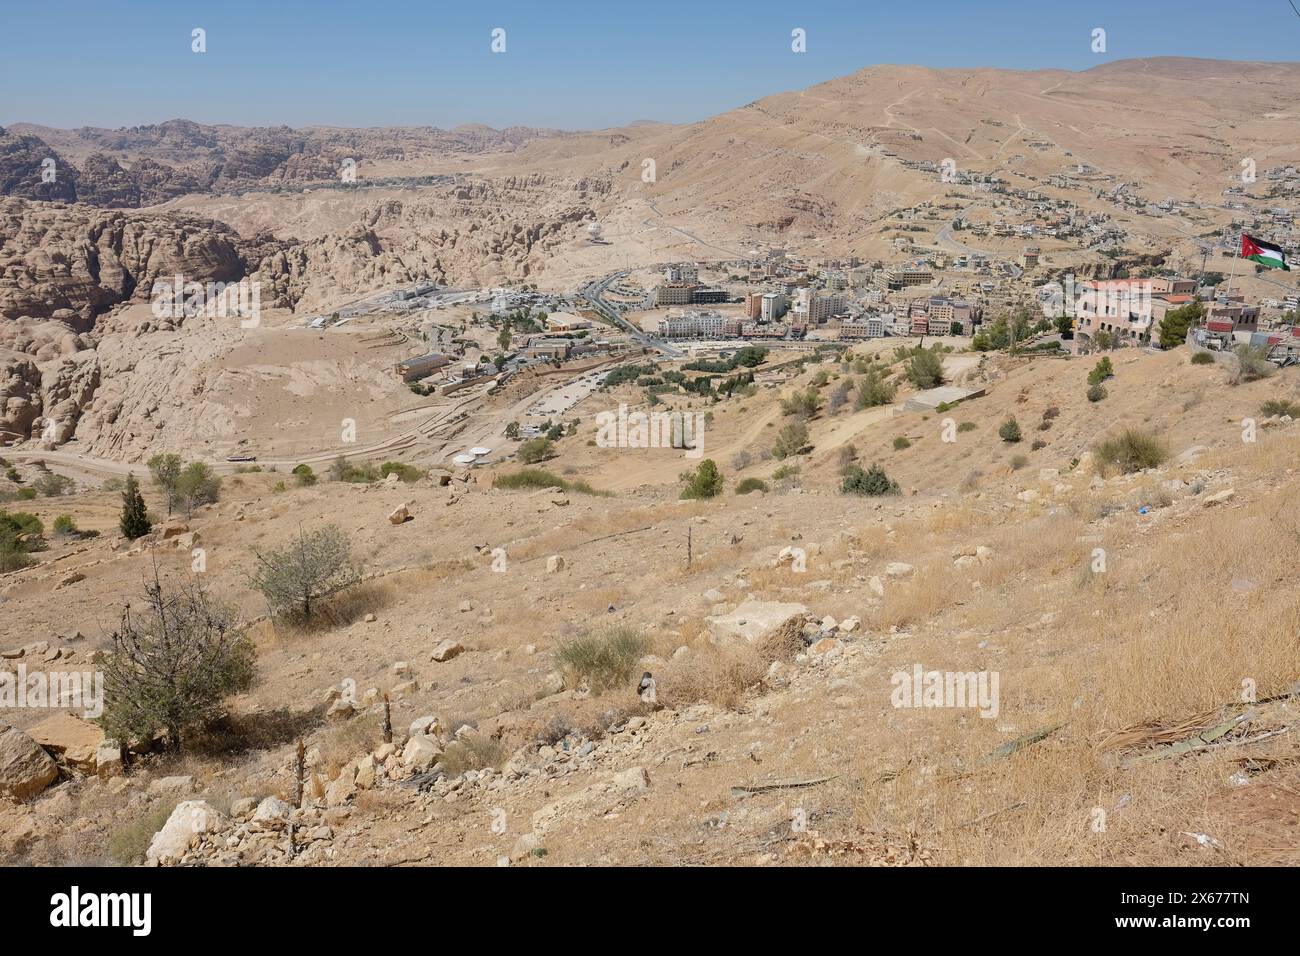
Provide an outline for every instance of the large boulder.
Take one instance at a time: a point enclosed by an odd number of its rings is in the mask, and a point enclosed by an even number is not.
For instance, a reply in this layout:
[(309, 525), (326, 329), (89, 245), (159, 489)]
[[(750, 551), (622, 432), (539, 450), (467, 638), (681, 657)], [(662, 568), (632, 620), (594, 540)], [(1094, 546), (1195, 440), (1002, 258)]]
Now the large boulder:
[(95, 773), (97, 768), (97, 753), (105, 738), (103, 731), (97, 726), (71, 714), (58, 712), (29, 729), (29, 736), (55, 757), (61, 757), (69, 766), (86, 773)]
[(28, 800), (38, 795), (58, 777), (58, 768), (55, 762), (45, 750), (29, 736), (5, 724), (0, 723), (0, 795), (18, 801)]
[(741, 640), (753, 642), (761, 639), (794, 616), (807, 614), (807, 609), (803, 604), (768, 601), (747, 600), (729, 614), (705, 617), (712, 639), (717, 643), (731, 643)]
[(203, 800), (189, 800), (177, 805), (162, 828), (154, 836), (146, 852), (146, 861), (158, 865), (178, 862), (187, 850), (198, 843), (203, 835), (220, 830), (225, 822), (225, 817)]

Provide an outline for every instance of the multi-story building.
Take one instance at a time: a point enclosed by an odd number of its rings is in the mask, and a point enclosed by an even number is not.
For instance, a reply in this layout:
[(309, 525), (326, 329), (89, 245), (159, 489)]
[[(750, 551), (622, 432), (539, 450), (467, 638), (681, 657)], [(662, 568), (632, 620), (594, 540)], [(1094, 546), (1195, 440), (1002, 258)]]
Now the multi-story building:
[(878, 288), (889, 290), (898, 290), (919, 285), (928, 285), (934, 281), (933, 273), (930, 269), (916, 268), (889, 267), (879, 271), (876, 275), (875, 282)]
[(690, 304), (692, 291), (694, 287), (685, 283), (678, 282), (664, 284), (657, 287), (655, 295), (655, 304), (659, 306), (682, 305)]
[(789, 306), (789, 301), (785, 294), (770, 292), (763, 294), (760, 315), (761, 320), (765, 323), (774, 323), (784, 316)]

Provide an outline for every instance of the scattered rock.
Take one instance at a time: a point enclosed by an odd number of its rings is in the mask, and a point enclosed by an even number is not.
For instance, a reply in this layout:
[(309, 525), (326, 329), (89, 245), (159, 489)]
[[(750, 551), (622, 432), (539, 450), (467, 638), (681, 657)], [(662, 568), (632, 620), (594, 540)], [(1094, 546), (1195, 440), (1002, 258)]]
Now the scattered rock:
[(29, 736), (5, 724), (0, 723), (0, 794), (16, 801), (26, 801), (38, 795), (58, 777), (59, 772), (56, 763), (44, 749)]
[(552, 555), (547, 558), (546, 569), (547, 573), (557, 573), (564, 570), (567, 566), (565, 558), (560, 555)]
[(224, 825), (225, 819), (219, 812), (202, 800), (183, 801), (177, 805), (162, 828), (154, 836), (146, 852), (146, 859), (157, 866), (178, 862), (186, 851), (198, 843), (205, 834), (216, 832)]
[(439, 663), (448, 661), (464, 653), (465, 649), (460, 643), (454, 640), (448, 639), (438, 644), (430, 655), (431, 660)]

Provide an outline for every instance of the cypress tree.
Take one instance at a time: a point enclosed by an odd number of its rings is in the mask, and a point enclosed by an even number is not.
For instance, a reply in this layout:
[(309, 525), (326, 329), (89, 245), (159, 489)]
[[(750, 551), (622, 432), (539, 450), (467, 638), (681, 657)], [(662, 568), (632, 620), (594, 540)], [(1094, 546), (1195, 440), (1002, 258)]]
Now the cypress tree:
[(133, 473), (129, 473), (123, 495), (123, 506), (120, 521), (120, 528), (124, 536), (130, 540), (134, 540), (148, 533), (151, 527), (147, 514), (146, 506), (137, 481)]

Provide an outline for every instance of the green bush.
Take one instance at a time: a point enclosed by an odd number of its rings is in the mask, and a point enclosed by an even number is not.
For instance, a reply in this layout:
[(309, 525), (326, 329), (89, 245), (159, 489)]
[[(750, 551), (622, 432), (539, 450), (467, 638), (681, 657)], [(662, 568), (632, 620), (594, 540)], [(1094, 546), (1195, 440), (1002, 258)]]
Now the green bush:
[(493, 482), (493, 487), (508, 490), (530, 490), (552, 488), (605, 497), (611, 496), (610, 492), (597, 490), (584, 481), (569, 481), (544, 470), (535, 468), (522, 470), (509, 474), (498, 475)]
[(415, 483), (426, 477), (427, 472), (411, 464), (394, 461), (386, 461), (380, 467), (380, 476), (386, 478), (392, 474), (397, 474), (402, 483)]
[(868, 366), (859, 384), (855, 404), (856, 409), (861, 410), (866, 408), (877, 407), (892, 402), (896, 394), (896, 385), (886, 380), (882, 369), (877, 365), (873, 364)]
[(188, 515), (199, 505), (216, 502), (219, 497), (221, 480), (206, 463), (195, 461), (185, 466), (177, 477), (175, 488), (176, 500)]
[(273, 615), (301, 624), (311, 623), (323, 612), (325, 603), (334, 596), (359, 583), (361, 575), (352, 562), (350, 540), (337, 525), (327, 525), (311, 532), (300, 530), (298, 539), (283, 550), (255, 554), (257, 562), (254, 572), (249, 576), (251, 585), (263, 594)]
[(38, 492), (36, 488), (32, 487), (25, 487), (19, 489), (16, 494), (17, 500), (24, 501), (28, 501), (35, 500), (38, 496)]
[(906, 377), (917, 389), (928, 389), (936, 387), (944, 383), (942, 359), (936, 350), (918, 348), (912, 355), (908, 362), (906, 369)]
[(53, 533), (62, 537), (69, 537), (79, 535), (79, 530), (74, 520), (69, 514), (60, 514), (55, 519), (52, 526)]
[(304, 463), (294, 467), (291, 472), (295, 477), (298, 485), (305, 487), (315, 485), (318, 481), (317, 477), (311, 467)]
[(1088, 379), (1089, 385), (1098, 385), (1106, 379), (1114, 374), (1111, 359), (1107, 356), (1101, 359), (1093, 369), (1089, 372)]
[(781, 401), (781, 407), (784, 414), (789, 416), (810, 417), (816, 414), (820, 404), (819, 395), (815, 389), (809, 389)]
[(1211, 365), (1215, 364), (1215, 360), (1212, 354), (1207, 351), (1198, 351), (1193, 354), (1190, 360), (1191, 364), (1202, 365)]
[(909, 448), (911, 445), (911, 440), (904, 436), (896, 436), (892, 442), (894, 450), (903, 450)]
[(69, 477), (49, 472), (40, 475), (33, 483), (32, 488), (45, 497), (59, 497), (72, 493), (75, 488), (75, 484)]
[(1253, 346), (1242, 344), (1233, 349), (1237, 360), (1232, 376), (1233, 384), (1258, 380), (1272, 375), (1277, 369), (1268, 359), (1268, 349), (1263, 346)]
[(766, 482), (756, 477), (748, 477), (739, 482), (736, 486), (735, 493), (743, 495), (756, 491), (764, 492), (765, 493), (769, 491), (769, 487)]
[(866, 496), (878, 496), (898, 494), (900, 490), (897, 482), (890, 479), (878, 464), (873, 464), (865, 472), (860, 466), (852, 465), (846, 469), (841, 489), (842, 493)]
[(561, 643), (556, 652), (556, 661), (571, 687), (585, 682), (593, 692), (598, 694), (621, 686), (631, 686), (637, 663), (646, 651), (646, 642), (638, 632), (627, 626), (616, 626), (595, 634), (581, 636)]
[(1089, 402), (1096, 403), (1107, 397), (1108, 393), (1105, 387), (1100, 384), (1093, 384), (1087, 389), (1086, 396)]
[(680, 499), (703, 499), (715, 497), (722, 493), (724, 481), (718, 470), (715, 462), (711, 459), (704, 459), (695, 472), (686, 472), (680, 478), (686, 483), (680, 495)]
[(963, 421), (958, 425), (957, 430), (959, 433), (963, 433), (975, 430), (978, 427), (976, 423), (971, 421)]
[(29, 556), (31, 552), (42, 550), (45, 546), (42, 537), (44, 530), (42, 522), (33, 514), (25, 512), (9, 512), (0, 510), (0, 571), (11, 571), (30, 566), (34, 562)]
[(779, 460), (803, 453), (808, 450), (808, 427), (801, 421), (795, 421), (784, 426), (778, 434), (772, 450), (773, 455)]
[(1264, 402), (1261, 406), (1261, 414), (1267, 417), (1280, 416), (1289, 416), (1293, 418), (1300, 418), (1300, 403), (1282, 399), (1271, 399)]
[(1166, 461), (1169, 455), (1168, 447), (1154, 434), (1136, 429), (1127, 429), (1118, 436), (1101, 442), (1095, 447), (1094, 452), (1103, 469), (1112, 468), (1126, 474), (1156, 467)]
[(1004, 442), (1011, 443), (1016, 443), (1021, 441), (1021, 428), (1013, 415), (1005, 421), (999, 428), (999, 436)]

